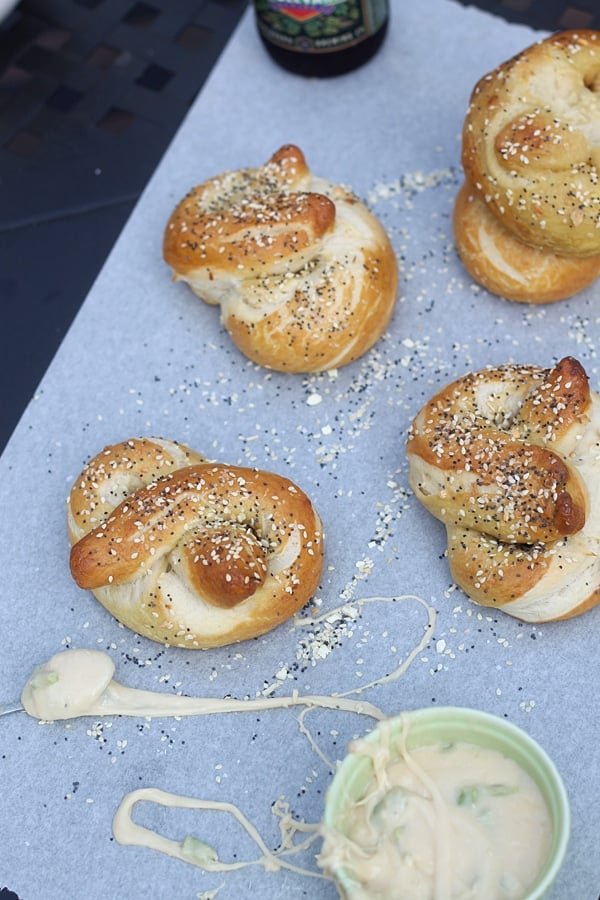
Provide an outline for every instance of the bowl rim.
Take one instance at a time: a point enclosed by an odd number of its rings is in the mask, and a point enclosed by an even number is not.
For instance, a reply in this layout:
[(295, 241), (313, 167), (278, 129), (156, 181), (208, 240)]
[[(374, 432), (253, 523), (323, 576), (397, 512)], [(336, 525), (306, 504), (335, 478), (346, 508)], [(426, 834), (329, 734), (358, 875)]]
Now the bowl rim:
[[(571, 820), (569, 799), (563, 780), (554, 762), (544, 748), (523, 729), (509, 720), (492, 713), (470, 707), (454, 706), (439, 706), (403, 711), (380, 722), (361, 740), (371, 743), (378, 743), (383, 728), (399, 728), (402, 722), (408, 722), (406, 741), (408, 749), (437, 742), (444, 732), (453, 731), (452, 739), (492, 747), (517, 762), (534, 780), (542, 792), (552, 820), (552, 843), (547, 861), (523, 900), (540, 900), (547, 895), (564, 861), (570, 836)], [(337, 768), (326, 793), (322, 830), (324, 835), (329, 831), (338, 831), (335, 822), (339, 809), (353, 799), (347, 788), (373, 768), (369, 757), (355, 753), (350, 749)], [(357, 885), (345, 868), (341, 866), (331, 872), (338, 884), (347, 892)]]

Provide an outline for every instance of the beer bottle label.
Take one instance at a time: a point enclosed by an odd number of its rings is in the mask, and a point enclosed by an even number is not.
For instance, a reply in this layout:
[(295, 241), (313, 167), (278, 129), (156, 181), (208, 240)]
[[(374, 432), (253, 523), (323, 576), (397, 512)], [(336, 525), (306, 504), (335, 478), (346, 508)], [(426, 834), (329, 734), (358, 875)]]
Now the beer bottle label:
[(321, 53), (344, 49), (360, 43), (377, 32), (387, 19), (388, 11), (388, 0), (255, 0), (255, 6), (257, 25), (263, 37), (271, 43), (288, 50), (304, 53)]

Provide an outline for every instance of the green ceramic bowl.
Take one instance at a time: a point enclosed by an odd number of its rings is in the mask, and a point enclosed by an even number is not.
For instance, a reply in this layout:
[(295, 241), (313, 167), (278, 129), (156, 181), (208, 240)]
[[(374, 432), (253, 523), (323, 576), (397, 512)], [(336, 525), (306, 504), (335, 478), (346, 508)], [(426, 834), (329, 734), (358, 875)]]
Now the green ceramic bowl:
[[(524, 769), (536, 782), (546, 802), (552, 822), (552, 841), (547, 860), (537, 879), (523, 900), (540, 900), (549, 896), (552, 885), (564, 860), (570, 832), (570, 809), (564, 784), (555, 766), (544, 750), (526, 733), (506, 720), (478, 710), (456, 707), (439, 707), (408, 712), (387, 721), (393, 737), (400, 732), (402, 721), (408, 719), (407, 749), (443, 742), (459, 741), (478, 745), (495, 750), (512, 759)], [(367, 757), (350, 752), (341, 763), (326, 794), (323, 830), (344, 831), (343, 823), (348, 810), (363, 794), (373, 774), (372, 764)], [(357, 885), (348, 871), (341, 867), (331, 873), (335, 879), (340, 896), (350, 898), (357, 895)], [(381, 740), (379, 729), (375, 728), (365, 739), (373, 744)]]

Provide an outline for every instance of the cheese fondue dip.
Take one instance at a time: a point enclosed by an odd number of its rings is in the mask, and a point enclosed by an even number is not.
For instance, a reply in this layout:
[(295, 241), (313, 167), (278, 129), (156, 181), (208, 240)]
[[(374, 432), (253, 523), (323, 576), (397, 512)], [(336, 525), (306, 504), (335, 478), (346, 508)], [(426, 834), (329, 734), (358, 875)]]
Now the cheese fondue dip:
[(372, 757), (374, 775), (360, 800), (347, 809), (340, 826), (344, 834), (327, 829), (319, 865), (332, 872), (344, 868), (357, 887), (348, 897), (375, 900), (522, 900), (540, 872), (547, 858), (552, 838), (549, 812), (535, 781), (514, 762), (497, 751), (467, 743), (438, 744), (409, 750), (400, 745), (398, 759), (388, 746), (358, 740), (351, 745), (351, 751)]

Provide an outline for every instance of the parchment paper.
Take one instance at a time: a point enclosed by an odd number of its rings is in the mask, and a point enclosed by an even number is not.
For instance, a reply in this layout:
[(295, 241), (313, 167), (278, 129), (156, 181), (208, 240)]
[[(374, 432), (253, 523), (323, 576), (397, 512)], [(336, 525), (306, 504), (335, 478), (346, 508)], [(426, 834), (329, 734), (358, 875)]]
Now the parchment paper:
[[(595, 900), (600, 890), (599, 734), (597, 707), (599, 609), (566, 623), (535, 627), (475, 606), (450, 582), (442, 527), (411, 497), (404, 448), (408, 425), (424, 401), (440, 386), (466, 371), (511, 361), (549, 365), (567, 353), (579, 357), (598, 390), (598, 284), (571, 301), (534, 308), (505, 302), (474, 286), (456, 257), (451, 234), (451, 209), (460, 178), (460, 133), (470, 91), (480, 76), (542, 35), (446, 0), (395, 4), (388, 39), (378, 56), (362, 70), (328, 82), (288, 75), (268, 60), (247, 13), (132, 215), (0, 461), (3, 628), (0, 700), (17, 699), (31, 669), (65, 647), (100, 648), (112, 655), (118, 680), (133, 686), (176, 693), (245, 697), (352, 690), (395, 669), (423, 637), (429, 605), (438, 615), (431, 641), (400, 679), (362, 694), (389, 714), (433, 704), (474, 706), (508, 718), (542, 743), (564, 776), (574, 821), (568, 855), (553, 895), (558, 900)], [(372, 728), (372, 720), (334, 712), (312, 712), (305, 721), (325, 760), (298, 727), (298, 710), (181, 720), (87, 719), (42, 725), (22, 713), (0, 719), (0, 881), (25, 900), (110, 897), (199, 898), (218, 888), (220, 898), (334, 898), (333, 883), (255, 866), (215, 875), (146, 849), (120, 846), (112, 839), (111, 820), (124, 794), (143, 785), (239, 805), (273, 849), (280, 837), (272, 803), (283, 796), (295, 816), (318, 823), (333, 763), (343, 757), (349, 739)], [(212, 459), (270, 469), (292, 478), (311, 496), (326, 525), (326, 567), (315, 605), (323, 613), (347, 602), (352, 617), (328, 629), (287, 624), (257, 641), (205, 653), (167, 649), (128, 632), (69, 577), (65, 512), (66, 495), (84, 463), (105, 445), (139, 434), (182, 440)], [(162, 231), (172, 208), (191, 186), (225, 170), (261, 164), (286, 141), (301, 146), (314, 173), (349, 185), (371, 205), (389, 231), (402, 268), (399, 302), (388, 333), (361, 361), (333, 373), (293, 377), (261, 370), (239, 354), (219, 325), (218, 313), (172, 280), (161, 258)], [(259, 851), (230, 816), (140, 806), (135, 819), (180, 841), (188, 831), (216, 846), (223, 860), (255, 860)], [(363, 597), (409, 598), (361, 605)]]

